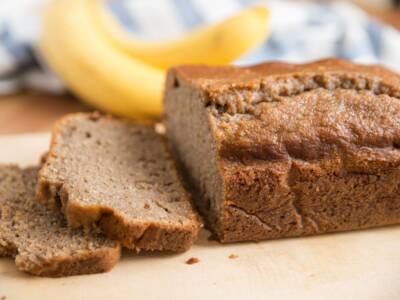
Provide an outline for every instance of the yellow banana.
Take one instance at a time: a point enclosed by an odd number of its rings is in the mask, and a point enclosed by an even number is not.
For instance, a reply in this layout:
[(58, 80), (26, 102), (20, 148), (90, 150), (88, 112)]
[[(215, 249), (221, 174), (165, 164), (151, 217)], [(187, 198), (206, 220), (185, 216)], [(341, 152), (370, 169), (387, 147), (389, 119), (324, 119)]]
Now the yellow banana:
[(260, 45), (265, 39), (269, 31), (268, 25), (269, 17), (269, 11), (264, 7), (259, 6), (250, 8), (239, 13), (218, 24), (203, 28), (192, 32), (178, 40), (157, 43), (140, 41), (134, 38), (128, 33), (124, 31), (109, 11), (105, 9), (103, 1), (93, 0), (89, 0), (92, 7), (91, 11), (97, 24), (107, 35), (109, 39), (132, 56), (140, 59), (149, 64), (162, 68), (166, 68), (180, 64), (198, 64), (221, 65), (230, 63), (241, 56), (250, 49)]
[(249, 48), (260, 42), (265, 37), (266, 31), (267, 10), (260, 8), (254, 8), (240, 14), (219, 25), (195, 32), (180, 41), (158, 44), (140, 43), (131, 38), (122, 43), (120, 37), (113, 38), (113, 34), (107, 31), (104, 21), (105, 11), (100, 10), (99, 0), (53, 0), (46, 12), (44, 17), (43, 30), (40, 47), (45, 58), (49, 64), (65, 82), (68, 87), (81, 98), (96, 107), (115, 114), (138, 119), (159, 117), (162, 111), (162, 95), (165, 78), (165, 68), (171, 65), (179, 63), (194, 63), (221, 64), (228, 63)]
[(85, 0), (58, 0), (52, 2), (44, 17), (44, 27), (40, 47), (49, 64), (61, 77), (69, 88), (79, 96), (91, 104), (102, 109), (116, 114), (134, 118), (148, 118), (160, 116), (161, 110), (161, 101), (165, 75), (164, 71), (147, 65), (123, 52), (107, 41), (91, 19), (90, 7)]

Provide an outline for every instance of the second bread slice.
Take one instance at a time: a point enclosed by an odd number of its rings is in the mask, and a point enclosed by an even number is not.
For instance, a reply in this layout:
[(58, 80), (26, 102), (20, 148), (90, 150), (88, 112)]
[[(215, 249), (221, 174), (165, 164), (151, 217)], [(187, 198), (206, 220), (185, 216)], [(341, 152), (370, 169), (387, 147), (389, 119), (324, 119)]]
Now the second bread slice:
[(98, 225), (109, 237), (119, 240), (126, 247), (130, 249), (181, 251), (187, 250), (196, 238), (200, 227), (199, 219), (191, 204), (190, 197), (184, 189), (176, 170), (175, 165), (168, 152), (162, 137), (156, 133), (152, 127), (141, 125), (133, 125), (123, 121), (109, 117), (103, 117), (97, 114), (75, 114), (66, 117), (57, 123), (53, 132), (52, 142), (47, 159), (39, 174), (38, 200), (54, 209), (61, 209), (66, 215), (69, 225), (73, 227)]

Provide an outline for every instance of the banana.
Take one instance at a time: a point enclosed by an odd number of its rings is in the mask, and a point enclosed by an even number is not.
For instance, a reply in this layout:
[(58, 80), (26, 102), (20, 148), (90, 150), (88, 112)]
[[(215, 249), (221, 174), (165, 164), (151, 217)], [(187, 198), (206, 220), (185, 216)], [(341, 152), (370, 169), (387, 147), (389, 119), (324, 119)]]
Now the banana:
[(167, 68), (174, 65), (185, 64), (197, 64), (220, 65), (228, 64), (235, 60), (249, 50), (259, 45), (264, 41), (269, 32), (269, 12), (267, 8), (260, 6), (252, 7), (237, 14), (218, 24), (196, 30), (188, 34), (179, 40), (157, 43), (141, 41), (132, 37), (128, 32), (124, 31), (112, 15), (109, 10), (105, 9), (103, 1), (93, 0), (89, 0), (94, 19), (97, 24), (107, 35), (110, 40), (123, 49), (133, 57), (138, 58), (149, 64), (162, 68)]
[(85, 0), (58, 0), (51, 3), (44, 16), (44, 28), (40, 44), (40, 48), (48, 63), (65, 82), (68, 87), (81, 98), (94, 106), (118, 115), (141, 119), (158, 117), (162, 110), (161, 100), (165, 77), (164, 71), (148, 65), (130, 56), (109, 43), (90, 18), (90, 7)]
[(191, 63), (224, 64), (230, 62), (252, 46), (261, 42), (266, 37), (268, 11), (262, 8), (250, 9), (220, 24), (193, 33), (178, 41), (156, 44), (140, 42), (130, 38), (121, 37), (124, 32), (108, 24), (106, 13), (97, 0), (53, 0), (46, 11), (43, 20), (43, 30), (39, 45), (42, 53), (49, 65), (64, 81), (67, 87), (83, 100), (100, 109), (114, 114), (136, 119), (153, 119), (159, 117), (162, 111), (162, 96), (165, 80), (166, 68), (174, 64)]

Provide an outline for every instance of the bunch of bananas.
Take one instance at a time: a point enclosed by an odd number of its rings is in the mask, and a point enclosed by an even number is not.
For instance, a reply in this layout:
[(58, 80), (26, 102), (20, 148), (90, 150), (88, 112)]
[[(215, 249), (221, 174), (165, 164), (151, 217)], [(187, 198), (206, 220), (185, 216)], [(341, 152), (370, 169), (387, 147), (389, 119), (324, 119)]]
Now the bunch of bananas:
[(100, 0), (53, 0), (44, 14), (43, 30), (40, 47), (46, 61), (72, 91), (83, 100), (96, 107), (114, 114), (139, 119), (156, 118), (162, 113), (162, 98), (166, 69), (174, 65), (199, 63), (215, 65), (230, 63), (248, 50), (262, 43), (268, 34), (268, 10), (262, 7), (250, 8), (218, 24), (195, 31), (176, 41), (157, 43), (137, 40), (125, 32)]

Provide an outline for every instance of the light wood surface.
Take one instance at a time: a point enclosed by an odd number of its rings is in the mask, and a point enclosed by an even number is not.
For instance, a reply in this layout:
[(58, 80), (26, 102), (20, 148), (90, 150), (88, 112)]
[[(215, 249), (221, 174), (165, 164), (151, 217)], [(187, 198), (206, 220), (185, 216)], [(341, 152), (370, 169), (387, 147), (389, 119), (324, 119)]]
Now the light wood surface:
[[(71, 96), (55, 96), (43, 94), (22, 93), (17, 95), (6, 96), (0, 97), (0, 134), (48, 131), (52, 126), (55, 120), (64, 114), (84, 110), (89, 110), (88, 106), (82, 104), (77, 101)], [(374, 7), (363, 5), (361, 0), (353, 0), (372, 15), (400, 29), (400, 10), (393, 10), (381, 9)]]
[(68, 95), (52, 95), (40, 93), (31, 93), (33, 92), (0, 97), (0, 134), (22, 133), (31, 132), (49, 131), (55, 120), (65, 114), (73, 112), (90, 110), (90, 108), (77, 100), (73, 97)]
[[(56, 279), (40, 278), (28, 275), (16, 270), (13, 260), (9, 258), (0, 258), (0, 299), (15, 300), (69, 300), (74, 299), (119, 300), (132, 299), (161, 300), (250, 299), (255, 300), (259, 299), (278, 300), (282, 299), (311, 300), (351, 300), (355, 299), (372, 300), (389, 300), (400, 299), (400, 225), (384, 228), (303, 238), (296, 238), (254, 243), (242, 243), (222, 245), (217, 242), (208, 240), (209, 233), (204, 230), (192, 249), (185, 253), (174, 255), (124, 253), (120, 262), (110, 273)], [(49, 134), (37, 134), (0, 137), (0, 163), (14, 162), (24, 165), (36, 163), (49, 144)], [(199, 263), (189, 265), (184, 262), (192, 257), (199, 258)], [(232, 254), (237, 255), (235, 259), (228, 258)], [(29, 149), (29, 151), (18, 151), (21, 149)]]

